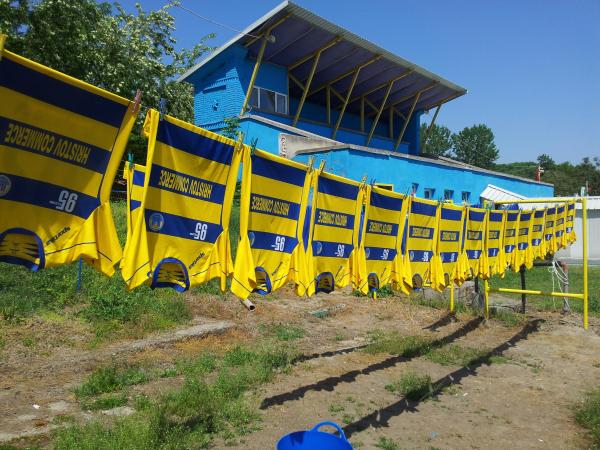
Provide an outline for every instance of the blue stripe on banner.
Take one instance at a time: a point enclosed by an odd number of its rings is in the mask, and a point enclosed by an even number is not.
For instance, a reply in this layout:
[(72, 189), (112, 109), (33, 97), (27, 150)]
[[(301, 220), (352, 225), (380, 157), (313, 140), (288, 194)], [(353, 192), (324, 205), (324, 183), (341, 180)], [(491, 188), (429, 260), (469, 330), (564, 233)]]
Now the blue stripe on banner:
[(556, 210), (556, 207), (552, 207), (547, 210), (547, 214), (550, 215), (551, 215), (555, 214)]
[[(64, 187), (40, 181), (18, 176), (6, 174), (0, 174), (0, 181), (5, 181), (0, 186), (2, 192), (7, 191), (0, 199), (19, 202), (50, 209), (84, 218), (88, 218), (91, 214), (100, 204), (99, 199), (80, 192), (65, 189)], [(9, 180), (8, 184), (5, 180)]]
[(563, 234), (563, 230), (559, 230), (555, 233), (556, 237), (561, 237)]
[(524, 250), (528, 247), (528, 243), (519, 243), (518, 246), (519, 250)]
[(442, 261), (442, 263), (452, 263), (457, 261), (458, 257), (458, 252), (440, 252), (440, 256)]
[(550, 241), (552, 238), (552, 234), (545, 234), (544, 237), (546, 241)]
[(541, 239), (532, 239), (531, 244), (532, 242), (532, 246), (539, 246), (541, 242)]
[(531, 213), (522, 213), (520, 219), (520, 220), (525, 221), (529, 221), (531, 218)]
[(392, 261), (398, 252), (394, 249), (375, 247), (365, 247), (365, 254), (367, 260), (371, 260)]
[(433, 251), (423, 250), (409, 250), (409, 260), (412, 262), (429, 262), (431, 259), (433, 255)]
[(413, 226), (411, 225), (409, 228), (409, 237), (421, 239), (425, 239), (429, 240), (433, 239), (434, 229), (429, 227)]
[(276, 180), (301, 187), (303, 187), (306, 175), (306, 170), (295, 167), (268, 159), (254, 154), (252, 157), (252, 172), (253, 174)]
[(224, 203), (225, 185), (220, 184), (198, 178), (157, 165), (152, 165), (149, 183), (149, 186), (164, 190), (189, 197), (220, 204)]
[(142, 186), (144, 185), (145, 177), (145, 172), (137, 170), (134, 170), (133, 177), (133, 184), (137, 186)]
[(519, 214), (517, 213), (513, 213), (509, 212), (507, 215), (507, 222), (513, 222), (517, 220)]
[(398, 233), (398, 224), (391, 223), (371, 220), (367, 220), (367, 226), (366, 233), (378, 234), (392, 236), (396, 236)]
[(352, 200), (356, 200), (358, 196), (359, 187), (354, 185), (335, 180), (321, 176), (318, 181), (318, 191), (325, 194), (344, 198)]
[(496, 222), (501, 222), (503, 217), (503, 215), (502, 213), (494, 212), (490, 212), (489, 217), (489, 221)]
[(468, 215), (469, 220), (478, 222), (482, 222), (484, 220), (485, 216), (485, 212), (480, 212), (469, 210), (469, 217)]
[(442, 208), (441, 213), (441, 218), (445, 220), (460, 221), (462, 217), (462, 211), (458, 210), (450, 209), (446, 208)]
[(569, 204), (568, 206), (568, 210), (571, 210), (575, 209), (575, 204)]
[(315, 225), (319, 225), (335, 227), (349, 229), (353, 229), (354, 225), (354, 217), (353, 215), (332, 211), (321, 209), (316, 209), (315, 214)]
[(564, 206), (560, 207), (558, 207), (557, 212), (559, 214), (565, 213), (564, 212)]
[(491, 257), (496, 257), (498, 255), (499, 249), (500, 248), (488, 248), (488, 256)]
[(297, 246), (299, 242), (297, 238), (289, 236), (266, 232), (256, 231), (248, 231), (248, 237), (250, 241), (251, 248), (256, 249), (275, 251), (291, 254)]
[(0, 128), (1, 144), (17, 149), (45, 156), (104, 174), (112, 153), (104, 149), (55, 133), (20, 122), (11, 120), (0, 116)]
[(75, 86), (24, 66), (7, 58), (3, 58), (0, 62), (0, 86), (16, 91), (44, 102), (110, 125), (116, 128), (120, 127), (126, 112), (127, 106)]
[(327, 257), (348, 258), (353, 249), (353, 244), (347, 244), (334, 242), (322, 241), (312, 241), (313, 254), (316, 256)]
[(370, 205), (377, 207), (395, 211), (401, 211), (403, 202), (403, 199), (397, 198), (375, 192), (371, 192)]
[(544, 211), (535, 211), (534, 216), (536, 218), (542, 218), (544, 215)]
[(436, 215), (437, 205), (432, 205), (415, 201), (411, 202), (411, 213), (419, 214), (433, 217)]
[(130, 200), (130, 211), (133, 211), (141, 206), (141, 201), (135, 200)]
[(179, 150), (193, 155), (224, 164), (230, 164), (233, 156), (234, 148), (233, 146), (213, 139), (182, 127), (176, 125), (166, 120), (160, 120), (157, 132), (157, 141), (173, 147)]
[(505, 252), (508, 253), (512, 253), (515, 248), (515, 245), (506, 245), (505, 248)]
[(467, 250), (466, 253), (469, 260), (477, 260), (480, 258), (482, 251), (480, 250)]
[(195, 241), (214, 243), (223, 230), (220, 224), (215, 224), (168, 213), (147, 209), (144, 211), (147, 231)]
[(276, 198), (269, 197), (256, 194), (251, 194), (250, 205), (250, 212), (265, 214), (278, 217), (282, 217), (298, 221), (300, 209), (300, 204)]

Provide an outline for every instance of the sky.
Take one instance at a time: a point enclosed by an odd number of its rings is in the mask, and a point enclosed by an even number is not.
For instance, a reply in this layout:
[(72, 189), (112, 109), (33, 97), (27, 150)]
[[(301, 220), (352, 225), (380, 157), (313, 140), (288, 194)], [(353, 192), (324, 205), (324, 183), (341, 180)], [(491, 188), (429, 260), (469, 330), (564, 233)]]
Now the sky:
[[(585, 156), (600, 156), (600, 0), (452, 0), (328, 0), (296, 0), (299, 5), (352, 32), (467, 89), (468, 94), (443, 105), (436, 123), (445, 125), (455, 132), (474, 124), (484, 123), (494, 131), (496, 144), (500, 151), (500, 162), (535, 160), (541, 153), (547, 153), (558, 162), (569, 161), (576, 164)], [(240, 31), (279, 4), (279, 0), (181, 0), (182, 5), (200, 14)], [(174, 7), (172, 13), (176, 20), (175, 36), (179, 47), (191, 47), (203, 36), (213, 32), (217, 35), (209, 44), (217, 47), (235, 36), (237, 32), (200, 19), (185, 11)], [(165, 0), (138, 0), (146, 10), (164, 6)], [(134, 0), (120, 0), (127, 9), (133, 9)]]

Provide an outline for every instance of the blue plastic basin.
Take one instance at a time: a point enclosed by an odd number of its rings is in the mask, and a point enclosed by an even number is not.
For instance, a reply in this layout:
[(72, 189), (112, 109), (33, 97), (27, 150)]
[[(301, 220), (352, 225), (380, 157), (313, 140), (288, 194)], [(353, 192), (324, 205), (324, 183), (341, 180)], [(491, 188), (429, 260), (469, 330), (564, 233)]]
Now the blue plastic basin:
[[(346, 438), (340, 426), (333, 422), (326, 421), (318, 424), (312, 429), (308, 431), (299, 431), (291, 433), (281, 438), (277, 445), (277, 450), (354, 450)], [(329, 433), (318, 431), (321, 427), (327, 425), (336, 428), (339, 433), (339, 437)]]

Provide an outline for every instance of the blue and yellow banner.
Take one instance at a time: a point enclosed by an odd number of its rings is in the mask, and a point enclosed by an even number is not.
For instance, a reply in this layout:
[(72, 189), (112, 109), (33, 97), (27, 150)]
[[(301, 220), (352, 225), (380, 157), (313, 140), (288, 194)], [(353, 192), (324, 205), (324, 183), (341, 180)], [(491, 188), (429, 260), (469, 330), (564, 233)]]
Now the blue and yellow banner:
[(485, 246), (485, 236), (487, 225), (487, 210), (480, 208), (468, 207), (466, 214), (466, 223), (464, 241), (464, 254), (466, 255), (468, 262), (466, 277), (480, 277), (487, 278), (489, 269), (487, 258), (487, 254)]
[(532, 229), (534, 220), (534, 211), (530, 210), (521, 210), (519, 218), (519, 222), (517, 242), (517, 252), (518, 262), (515, 266), (525, 265), (527, 269), (532, 268), (534, 259), (532, 245), (531, 247)]
[(490, 210), (488, 214), (487, 231), (486, 236), (487, 238), (485, 247), (487, 251), (488, 267), (488, 276), (499, 275), (503, 278), (506, 267), (506, 262), (504, 244), (504, 230), (505, 226), (506, 212), (502, 211), (498, 211)]
[(504, 246), (506, 258), (506, 264), (515, 271), (519, 270), (519, 264), (517, 248), (518, 240), (519, 218), (520, 213), (517, 211), (510, 210), (506, 212), (506, 219), (504, 237)]
[(421, 288), (431, 281), (431, 261), (434, 255), (437, 238), (438, 202), (430, 200), (421, 199), (412, 197), (410, 204), (408, 219), (408, 225), (406, 241), (405, 266), (405, 271), (410, 278), (410, 282), (413, 288)]
[(115, 228), (109, 201), (110, 191), (137, 113), (130, 101), (7, 51), (2, 50), (0, 64), (0, 211), (0, 261), (23, 265), (34, 271), (69, 263), (81, 258), (101, 272), (111, 276), (122, 255)]
[(546, 221), (546, 214), (547, 208), (535, 209), (533, 215), (531, 231), (531, 241), (530, 239), (533, 259), (545, 259), (546, 255), (546, 243), (544, 237), (544, 228)]
[(132, 240), (127, 246), (122, 265), (122, 273), (129, 289), (145, 284), (155, 287), (171, 287), (181, 292), (214, 278), (220, 278), (222, 290), (226, 289), (226, 278), (233, 272), (233, 267), (228, 229), (233, 197), (242, 152), (236, 142), (166, 115), (161, 118), (157, 111), (149, 109), (143, 129), (149, 140), (143, 195), (139, 213), (133, 228)]
[(567, 205), (565, 229), (563, 245), (566, 247), (570, 245), (576, 241), (576, 236), (574, 228), (574, 221), (576, 210), (576, 206), (574, 202), (568, 202)]
[(126, 210), (127, 218), (127, 236), (125, 248), (126, 248), (132, 237), (133, 229), (133, 224), (135, 224), (140, 209), (143, 196), (145, 175), (146, 167), (140, 164), (134, 164), (126, 161), (124, 166), (123, 177), (126, 182), (126, 192), (127, 206)]
[(452, 286), (455, 284), (460, 285), (464, 280), (464, 271), (460, 270), (459, 259), (461, 253), (462, 239), (465, 216), (465, 208), (451, 204), (445, 203), (441, 205), (440, 210), (437, 251), (441, 261), (443, 271), (444, 287)]

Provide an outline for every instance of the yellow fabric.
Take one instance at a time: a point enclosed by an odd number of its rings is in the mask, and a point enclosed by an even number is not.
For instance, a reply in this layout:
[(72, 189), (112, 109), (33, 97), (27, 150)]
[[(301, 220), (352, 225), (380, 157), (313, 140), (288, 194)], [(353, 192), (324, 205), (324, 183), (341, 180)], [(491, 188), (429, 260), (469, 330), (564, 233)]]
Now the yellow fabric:
[(485, 247), (487, 251), (488, 261), (488, 272), (490, 276), (497, 275), (503, 276), (506, 268), (506, 261), (504, 249), (504, 235), (505, 219), (506, 213), (503, 211), (489, 211), (488, 216), (488, 224), (487, 239)]
[(531, 235), (531, 243), (532, 253), (533, 259), (545, 259), (546, 255), (546, 249), (544, 237), (544, 225), (546, 221), (546, 208), (542, 209), (536, 209), (532, 220)]
[(143, 198), (143, 190), (146, 167), (144, 165), (136, 164), (131, 164), (126, 161), (124, 166), (123, 177), (126, 182), (127, 204), (126, 214), (127, 222), (127, 237), (124, 252), (131, 239), (133, 228), (140, 210), (141, 202)]
[(306, 271), (306, 257), (302, 234), (311, 182), (311, 175), (307, 173), (307, 166), (258, 150), (252, 154), (246, 149), (243, 160), (243, 170), (240, 212), (240, 242), (237, 249), (233, 279), (231, 285), (231, 292), (245, 300), (253, 291), (265, 295), (275, 291), (288, 282), (293, 282), (298, 285), (297, 292), (301, 293), (305, 291), (308, 281), (302, 278)]
[(544, 228), (544, 233), (545, 251), (552, 255), (558, 250), (555, 229), (556, 218), (557, 206), (554, 206), (546, 209), (546, 216)]
[(0, 64), (0, 212), (0, 261), (24, 265), (34, 270), (66, 264), (82, 258), (100, 272), (111, 276), (122, 255), (113, 220), (109, 200), (111, 188), (136, 116), (130, 101), (4, 50)]
[(444, 281), (443, 286), (447, 287), (455, 284), (460, 285), (465, 281), (464, 272), (459, 265), (459, 256), (461, 252), (461, 246), (465, 215), (465, 208), (455, 205), (444, 203), (440, 209), (440, 216), (438, 228), (438, 236), (437, 253), (440, 258), (442, 266), (442, 272)]
[(226, 279), (233, 271), (228, 228), (234, 191), (242, 153), (231, 140), (166, 115), (161, 120), (157, 111), (149, 110), (143, 129), (148, 137), (147, 172), (144, 182), (143, 199), (122, 264), (122, 273), (129, 290), (146, 283), (154, 287), (172, 287), (180, 292), (216, 277), (220, 278), (222, 291), (226, 288)]
[(565, 235), (565, 247), (570, 245), (576, 241), (576, 236), (574, 228), (574, 219), (576, 211), (574, 202), (568, 202), (567, 205), (566, 219), (565, 230), (564, 237)]
[(532, 269), (534, 259), (532, 246), (531, 245), (531, 239), (534, 215), (534, 211), (530, 210), (523, 210), (520, 212), (519, 223), (518, 243), (517, 250), (520, 265), (524, 265), (528, 269)]
[(506, 218), (504, 238), (504, 246), (506, 258), (506, 264), (514, 271), (518, 273), (520, 266), (519, 256), (517, 250), (519, 222), (519, 211), (511, 211), (506, 211)]
[(308, 244), (307, 257), (307, 273), (304, 277), (310, 281), (308, 287), (301, 294), (311, 295), (316, 292), (331, 292), (336, 288), (342, 288), (350, 284), (352, 280), (352, 266), (351, 259), (353, 251), (357, 247), (361, 213), (365, 192), (360, 183), (324, 172), (313, 175), (313, 199), (311, 211), (311, 233)]
[(485, 209), (469, 207), (466, 212), (466, 223), (464, 245), (464, 253), (468, 260), (468, 264), (467, 275), (473, 277), (487, 277), (488, 271), (488, 267), (486, 267), (487, 257), (484, 247), (484, 238), (486, 230), (487, 212)]
[[(406, 270), (410, 270), (411, 280), (413, 288), (421, 288), (431, 281), (431, 261), (434, 255), (437, 236), (438, 202), (416, 198), (411, 198), (408, 220), (408, 230), (406, 242), (405, 262)], [(434, 279), (434, 285), (438, 280)], [(438, 276), (437, 271), (434, 275)]]
[(555, 234), (556, 246), (557, 250), (561, 249), (566, 247), (566, 239), (565, 232), (566, 228), (567, 210), (567, 204), (562, 204), (557, 207), (555, 225)]
[(364, 295), (371, 291), (375, 291), (390, 283), (402, 287), (404, 283), (399, 283), (403, 275), (403, 269), (398, 267), (397, 259), (402, 260), (399, 250), (403, 233), (408, 202), (406, 196), (375, 186), (366, 186), (366, 206), (364, 223), (362, 230), (361, 246), (354, 252), (357, 256), (356, 263), (358, 276), (356, 282), (357, 287)]

